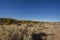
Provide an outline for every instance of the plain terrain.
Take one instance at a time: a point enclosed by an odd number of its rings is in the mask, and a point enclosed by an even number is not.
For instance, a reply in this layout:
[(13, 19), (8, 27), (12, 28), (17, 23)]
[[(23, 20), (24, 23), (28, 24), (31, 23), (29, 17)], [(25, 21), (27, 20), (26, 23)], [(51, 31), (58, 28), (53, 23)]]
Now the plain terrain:
[(20, 20), (17, 20), (9, 18), (0, 18), (0, 40), (60, 40), (60, 22), (45, 22), (35, 21), (23, 20), (24, 21)]

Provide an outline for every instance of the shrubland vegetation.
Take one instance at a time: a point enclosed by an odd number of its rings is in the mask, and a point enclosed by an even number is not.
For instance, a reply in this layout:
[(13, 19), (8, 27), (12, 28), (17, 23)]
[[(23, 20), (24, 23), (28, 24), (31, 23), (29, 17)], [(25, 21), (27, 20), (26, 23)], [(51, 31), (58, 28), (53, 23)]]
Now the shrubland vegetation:
[[(49, 27), (49, 26), (54, 26), (56, 23), (50, 23), (50, 22), (49, 23), (46, 23), (46, 22), (38, 22), (38, 21), (28, 21), (26, 20), (24, 21), (24, 20), (20, 20), (20, 21), (19, 20), (16, 20), (11, 18), (0, 18), (0, 40), (54, 40), (55, 37), (55, 34), (51, 32), (51, 30), (56, 30), (52, 27), (52, 29), (50, 30), (51, 27)], [(48, 27), (47, 27), (48, 26)]]
[(0, 18), (0, 24), (7, 24), (7, 25), (20, 23), (23, 24), (33, 23), (34, 24), (39, 23), (41, 22), (35, 21), (33, 21), (29, 20), (31, 21), (27, 20), (16, 20), (12, 18)]

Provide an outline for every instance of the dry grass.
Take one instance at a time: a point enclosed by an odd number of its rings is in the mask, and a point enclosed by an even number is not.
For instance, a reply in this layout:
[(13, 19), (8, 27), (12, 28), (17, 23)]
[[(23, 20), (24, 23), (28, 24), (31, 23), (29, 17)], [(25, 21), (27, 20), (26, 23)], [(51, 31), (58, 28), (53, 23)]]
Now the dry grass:
[[(60, 40), (60, 35), (59, 37), (60, 31), (60, 23), (54, 23), (50, 22), (52, 23), (48, 22), (42, 22), (28, 21), (17, 21), (13, 22), (13, 20), (12, 23), (8, 25), (4, 24), (0, 25), (0, 40)], [(2, 22), (5, 23), (10, 23), (11, 21), (8, 20), (7, 22)], [(1, 19), (0, 18), (0, 20), (1, 20)], [(13, 25), (13, 23), (14, 23), (14, 24)]]

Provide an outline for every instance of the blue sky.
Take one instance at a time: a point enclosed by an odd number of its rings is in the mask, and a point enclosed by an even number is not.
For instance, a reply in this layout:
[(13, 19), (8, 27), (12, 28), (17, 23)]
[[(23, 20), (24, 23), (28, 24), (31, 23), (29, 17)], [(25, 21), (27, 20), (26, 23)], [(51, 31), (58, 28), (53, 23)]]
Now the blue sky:
[(60, 0), (0, 0), (0, 17), (5, 18), (13, 18), (18, 19), (21, 20), (19, 19), (24, 20), (33, 20), (46, 21), (59, 22), (60, 22)]

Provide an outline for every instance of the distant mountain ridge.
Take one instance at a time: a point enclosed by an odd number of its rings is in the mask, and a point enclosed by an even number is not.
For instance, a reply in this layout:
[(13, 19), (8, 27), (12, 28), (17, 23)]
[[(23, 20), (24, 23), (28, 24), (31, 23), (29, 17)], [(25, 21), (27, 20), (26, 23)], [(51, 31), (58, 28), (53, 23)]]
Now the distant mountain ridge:
[(5, 24), (10, 24), (15, 23), (13, 24), (18, 23), (31, 23), (29, 22), (35, 23), (39, 23), (39, 21), (35, 21), (29, 20), (18, 20), (11, 18), (0, 18), (0, 23)]
[[(38, 21), (26, 20), (18, 20), (11, 18), (0, 18), (0, 24), (10, 24), (8, 25), (13, 24), (20, 23), (24, 24), (22, 23), (39, 23), (43, 22), (44, 23), (43, 21)], [(60, 22), (45, 22), (48, 23), (60, 23)]]

